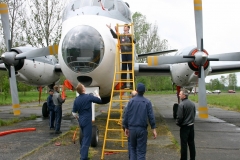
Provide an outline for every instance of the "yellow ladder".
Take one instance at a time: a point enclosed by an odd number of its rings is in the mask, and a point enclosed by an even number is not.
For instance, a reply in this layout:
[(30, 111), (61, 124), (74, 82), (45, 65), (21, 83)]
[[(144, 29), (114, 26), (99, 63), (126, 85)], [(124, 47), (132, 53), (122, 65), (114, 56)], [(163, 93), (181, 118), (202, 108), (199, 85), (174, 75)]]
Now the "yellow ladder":
[[(109, 104), (108, 115), (107, 119), (104, 139), (102, 151), (101, 160), (103, 160), (105, 154), (109, 153), (128, 152), (128, 150), (123, 148), (125, 143), (126, 145), (127, 143), (127, 139), (125, 136), (122, 126), (122, 119), (123, 109), (126, 104), (129, 100), (130, 96), (130, 91), (135, 90), (134, 75), (134, 44), (133, 40), (134, 40), (133, 34), (121, 34), (117, 33), (117, 36), (118, 42), (116, 46), (115, 67), (115, 71), (112, 85), (111, 98)], [(131, 54), (132, 56), (132, 61), (121, 61), (120, 57), (121, 55), (122, 54)], [(132, 45), (132, 51), (130, 52), (121, 52), (120, 48), (121, 48), (122, 45)], [(121, 45), (119, 39), (120, 41), (121, 36), (127, 36), (131, 37), (131, 43), (121, 43)], [(132, 67), (132, 70), (121, 70), (121, 67), (123, 63), (131, 63)], [(123, 83), (127, 83), (132, 84), (132, 90), (128, 87), (124, 88), (122, 88)], [(123, 28), (127, 24), (121, 25), (117, 24), (116, 27), (119, 32), (119, 28)], [(127, 74), (127, 79), (121, 79), (121, 74), (124, 74), (123, 73)], [(127, 25), (130, 26), (131, 32), (129, 33), (134, 33), (133, 28), (133, 23)], [(130, 74), (132, 74), (132, 79), (130, 79)]]

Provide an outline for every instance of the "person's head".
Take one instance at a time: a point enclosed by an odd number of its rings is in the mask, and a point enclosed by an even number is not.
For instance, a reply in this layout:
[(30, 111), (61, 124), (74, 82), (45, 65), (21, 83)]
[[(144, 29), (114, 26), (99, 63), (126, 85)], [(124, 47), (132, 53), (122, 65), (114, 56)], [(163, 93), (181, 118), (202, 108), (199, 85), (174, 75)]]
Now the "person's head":
[(131, 92), (131, 96), (132, 98), (136, 96), (137, 94), (137, 90), (136, 92), (135, 90)]
[(49, 92), (50, 95), (53, 95), (54, 91), (53, 89), (50, 89)]
[(59, 87), (56, 85), (53, 87), (54, 91), (59, 91)]
[(182, 89), (179, 94), (180, 99), (182, 100), (186, 98), (188, 98), (188, 90), (184, 89)]
[(137, 92), (139, 95), (143, 95), (145, 92), (145, 85), (142, 83), (138, 83), (137, 88)]
[(129, 32), (130, 26), (127, 24), (125, 24), (124, 27), (124, 32)]
[(78, 94), (82, 94), (85, 93), (85, 86), (83, 84), (79, 83), (76, 88), (76, 89), (78, 93)]

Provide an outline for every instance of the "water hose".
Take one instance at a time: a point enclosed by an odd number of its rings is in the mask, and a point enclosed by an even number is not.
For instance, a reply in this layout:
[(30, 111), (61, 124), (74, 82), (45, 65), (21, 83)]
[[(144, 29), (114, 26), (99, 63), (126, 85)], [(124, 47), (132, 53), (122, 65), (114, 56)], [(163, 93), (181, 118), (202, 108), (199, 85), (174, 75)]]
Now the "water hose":
[(24, 132), (32, 131), (36, 131), (36, 128), (22, 128), (24, 129), (19, 129), (6, 131), (0, 132), (0, 136), (2, 136), (13, 133)]

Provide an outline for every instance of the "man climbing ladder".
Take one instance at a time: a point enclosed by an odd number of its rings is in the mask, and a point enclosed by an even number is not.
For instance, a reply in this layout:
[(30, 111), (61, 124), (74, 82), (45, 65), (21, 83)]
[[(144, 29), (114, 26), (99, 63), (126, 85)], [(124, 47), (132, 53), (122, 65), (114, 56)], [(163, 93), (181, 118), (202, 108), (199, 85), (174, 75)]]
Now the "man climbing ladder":
[[(130, 28), (130, 25), (126, 24), (125, 24), (123, 29), (124, 33), (118, 37), (117, 32), (118, 34), (118, 29), (119, 28), (115, 27), (116, 32), (114, 32), (111, 28), (111, 24), (106, 26), (110, 29), (111, 35), (112, 33), (113, 38), (117, 39), (118, 38), (120, 43), (122, 64), (122, 71), (127, 71), (127, 69), (131, 72), (132, 68), (132, 42), (135, 43), (135, 41), (132, 37), (129, 32)], [(122, 73), (121, 76), (121, 78), (123, 81), (127, 79), (127, 75), (126, 73)], [(121, 88), (127, 88), (126, 82), (123, 82), (123, 84)], [(128, 88), (132, 89), (133, 87), (133, 83), (130, 83), (130, 87)], [(133, 79), (133, 77), (131, 73), (130, 73), (130, 79)]]

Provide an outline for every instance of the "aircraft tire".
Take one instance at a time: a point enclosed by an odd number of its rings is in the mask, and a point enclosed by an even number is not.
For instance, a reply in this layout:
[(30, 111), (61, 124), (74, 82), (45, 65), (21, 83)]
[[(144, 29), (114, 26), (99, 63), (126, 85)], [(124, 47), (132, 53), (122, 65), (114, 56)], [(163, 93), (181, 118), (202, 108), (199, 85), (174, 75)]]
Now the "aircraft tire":
[(106, 104), (110, 102), (111, 97), (110, 96), (108, 97), (101, 98), (102, 102), (101, 104)]
[(177, 117), (178, 104), (176, 102), (173, 106), (173, 118), (176, 119)]
[(99, 131), (96, 125), (93, 125), (92, 128), (92, 134), (91, 147), (97, 147), (99, 138)]
[(47, 107), (47, 102), (44, 102), (42, 108), (42, 116), (44, 117), (48, 117), (49, 116), (48, 105)]

